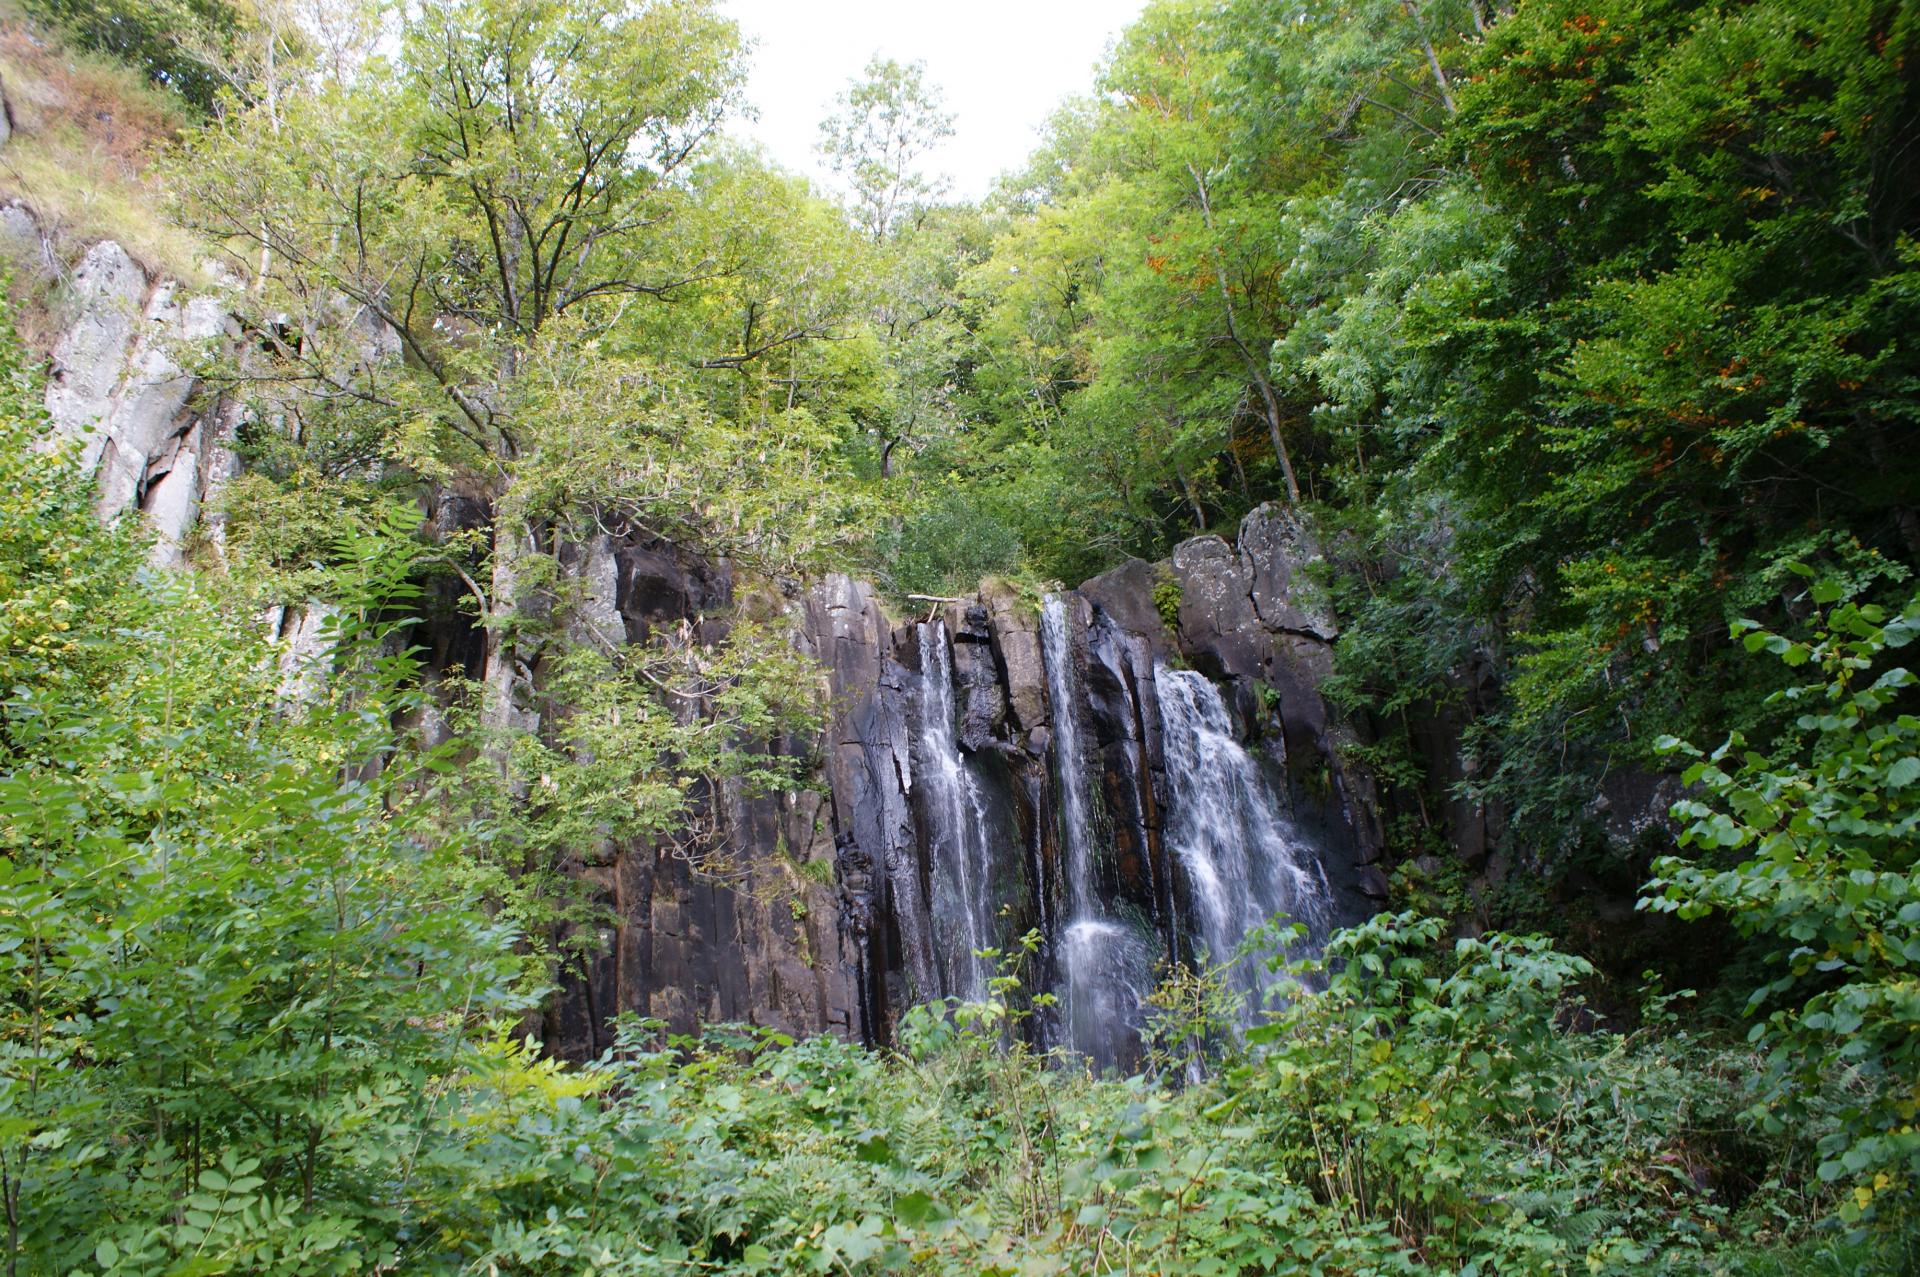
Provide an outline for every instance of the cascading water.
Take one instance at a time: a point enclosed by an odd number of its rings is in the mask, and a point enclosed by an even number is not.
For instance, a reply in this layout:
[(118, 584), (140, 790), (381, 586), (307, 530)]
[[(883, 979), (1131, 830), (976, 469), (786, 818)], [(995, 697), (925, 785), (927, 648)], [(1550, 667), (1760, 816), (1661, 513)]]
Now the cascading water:
[(924, 689), (921, 708), (920, 759), (912, 780), (923, 789), (923, 810), (927, 819), (934, 945), (944, 979), (944, 994), (976, 1002), (985, 999), (990, 970), (975, 952), (993, 943), (991, 849), (989, 845), (987, 809), (977, 780), (966, 765), (957, 742), (951, 642), (943, 622), (927, 622), (918, 626)]
[[(1330, 890), (1316, 862), (1288, 833), (1256, 760), (1240, 745), (1216, 687), (1201, 674), (1161, 667), (1157, 672), (1170, 808), (1166, 840), (1189, 884), (1193, 926), (1213, 963), (1228, 961), (1250, 931), (1276, 913), (1307, 926), (1312, 935), (1323, 932), (1330, 909)], [(1249, 995), (1258, 995), (1262, 981), (1254, 963), (1243, 963), (1237, 981)]]
[(1091, 833), (1086, 785), (1086, 762), (1081, 742), (1077, 709), (1079, 705), (1065, 603), (1058, 595), (1048, 595), (1042, 605), (1041, 632), (1051, 714), (1052, 745), (1061, 816), (1067, 909), (1070, 920), (1090, 915), (1094, 906), (1091, 858)]
[(1151, 984), (1151, 952), (1143, 938), (1100, 906), (1094, 881), (1093, 836), (1088, 789), (1088, 767), (1081, 739), (1077, 708), (1082, 701), (1076, 685), (1066, 604), (1058, 595), (1043, 600), (1041, 634), (1051, 713), (1052, 747), (1063, 851), (1066, 922), (1058, 931), (1057, 957), (1061, 975), (1065, 1038), (1069, 1046), (1103, 1064), (1120, 1060), (1138, 1033), (1141, 1001)]

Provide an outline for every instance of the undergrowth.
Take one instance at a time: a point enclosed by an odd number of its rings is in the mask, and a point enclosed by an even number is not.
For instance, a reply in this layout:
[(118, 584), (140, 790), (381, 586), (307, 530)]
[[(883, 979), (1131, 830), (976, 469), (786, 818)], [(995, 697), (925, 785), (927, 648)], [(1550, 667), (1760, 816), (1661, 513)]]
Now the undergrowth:
[(512, 1273), (1181, 1274), (1824, 1274), (1913, 1271), (1912, 1213), (1897, 1197), (1848, 1230), (1827, 1223), (1840, 1190), (1816, 1179), (1812, 1146), (1847, 1083), (1837, 1077), (1805, 1126), (1768, 1132), (1746, 1091), (1760, 1064), (1750, 1051), (1691, 1031), (1684, 995), (1651, 994), (1634, 1034), (1573, 1029), (1585, 963), (1537, 939), (1503, 936), (1447, 943), (1439, 921), (1401, 913), (1335, 935), (1322, 959), (1292, 967), (1327, 988), (1295, 997), (1242, 1037), (1218, 1022), (1176, 1026), (1217, 1043), (1201, 1068), (1183, 1054), (1180, 1086), (1150, 1075), (1107, 1079), (1003, 1042), (1017, 981), (1003, 978), (985, 1004), (915, 1008), (904, 1017), (892, 1052), (741, 1027), (671, 1038), (657, 1021), (623, 1020), (612, 1052), (571, 1072), (502, 1034), (474, 1051), (431, 1132), (384, 1260), (399, 1271)]
[(474, 1067), (455, 1128), (475, 1133), (463, 1151), (498, 1174), (442, 1186), (431, 1232), (446, 1267), (488, 1272), (1177, 1273), (1887, 1273), (1912, 1270), (1911, 1213), (1894, 1200), (1851, 1230), (1826, 1224), (1840, 1191), (1817, 1180), (1813, 1144), (1847, 1083), (1838, 1077), (1801, 1128), (1767, 1131), (1746, 1088), (1761, 1064), (1750, 1051), (1689, 1029), (1685, 995), (1651, 994), (1634, 1034), (1573, 1029), (1584, 962), (1537, 939), (1502, 936), (1446, 943), (1441, 922), (1402, 913), (1336, 935), (1322, 959), (1294, 969), (1327, 980), (1325, 991), (1300, 994), (1239, 1040), (1219, 1022), (1192, 1026), (1219, 1044), (1200, 1076), (1181, 1086), (1150, 1076), (1104, 1078), (1000, 1044), (1011, 981), (982, 1006), (914, 1009), (902, 1020), (896, 1051), (876, 1054), (826, 1037), (798, 1043), (766, 1030), (719, 1030), (701, 1039), (662, 1038), (659, 1023), (626, 1020), (614, 1050), (579, 1074), (556, 1073), (524, 1047), (500, 1038)]

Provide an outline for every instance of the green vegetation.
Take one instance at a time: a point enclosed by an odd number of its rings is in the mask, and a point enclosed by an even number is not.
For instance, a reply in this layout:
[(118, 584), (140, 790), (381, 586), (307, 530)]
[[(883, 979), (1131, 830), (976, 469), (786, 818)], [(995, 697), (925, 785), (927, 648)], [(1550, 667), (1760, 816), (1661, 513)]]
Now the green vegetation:
[(1777, 701), (1801, 710), (1771, 756), (1748, 750), (1737, 733), (1709, 757), (1675, 739), (1665, 745), (1698, 760), (1685, 773), (1708, 801), (1688, 800), (1676, 809), (1692, 820), (1680, 840), (1707, 858), (1736, 851), (1752, 857), (1734, 866), (1665, 857), (1645, 905), (1696, 917), (1723, 910), (1743, 932), (1768, 940), (1771, 979), (1753, 992), (1747, 1009), (1766, 1013), (1750, 1040), (1770, 1047), (1769, 1100), (1790, 1114), (1836, 1062), (1859, 1075), (1859, 1091), (1841, 1111), (1842, 1126), (1822, 1142), (1821, 1178), (1852, 1181), (1856, 1200), (1846, 1203), (1842, 1215), (1853, 1219), (1883, 1190), (1907, 1191), (1900, 1174), (1920, 1156), (1920, 1006), (1911, 969), (1920, 959), (1920, 883), (1913, 874), (1920, 857), (1920, 719), (1896, 708), (1916, 677), (1904, 667), (1886, 667), (1885, 656), (1920, 635), (1920, 595), (1897, 615), (1847, 599), (1842, 583), (1820, 579), (1808, 591), (1819, 612), (1805, 643), (1744, 624), (1746, 650), (1774, 652), (1789, 668), (1812, 666), (1823, 678), (1775, 693)]
[(1180, 612), (1182, 600), (1182, 590), (1179, 582), (1169, 570), (1163, 570), (1156, 578), (1152, 592), (1152, 601), (1156, 611), (1169, 633), (1178, 634), (1180, 627)]
[[(248, 341), (207, 379), (246, 410), (222, 547), (179, 577), (152, 573), (136, 524), (99, 525), (88, 477), (45, 437), (37, 294), (0, 323), (0, 1202), (6, 1277), (260, 1274), (1063, 1273), (1843, 1274), (1920, 1271), (1920, 703), (1900, 656), (1920, 630), (1920, 355), (1920, 8), (1875, 0), (1154, 0), (1021, 171), (978, 207), (946, 203), (922, 159), (952, 126), (922, 68), (876, 58), (822, 128), (845, 205), (718, 134), (747, 74), (739, 30), (708, 0), (426, 0), (394, 7), (201, 0), (41, 0), (0, 17), (0, 67), (16, 125), (0, 163), (67, 253), (103, 234), (179, 276), (216, 257)], [(580, 976), (607, 908), (590, 881), (616, 830), (725, 880), (737, 867), (689, 834), (714, 794), (785, 795), (811, 781), (823, 681), (766, 609), (609, 636), (580, 565), (589, 545), (644, 531), (769, 581), (850, 568), (898, 594), (953, 594), (995, 575), (1033, 612), (1037, 580), (1076, 580), (1236, 520), (1267, 500), (1297, 507), (1319, 533), (1339, 636), (1329, 692), (1360, 739), (1345, 755), (1388, 795), (1386, 863), (1396, 907), (1288, 963), (1280, 930), (1215, 968), (1162, 971), (1140, 1075), (1102, 1078), (1024, 1044), (1026, 946), (976, 1004), (914, 1007), (886, 1050), (717, 1025), (696, 1039), (628, 1018), (601, 1059), (567, 1067), (525, 1036), (555, 985)], [(1594, 877), (1638, 889), (1641, 911), (1614, 932), (1713, 951), (1697, 991), (1624, 985), (1568, 919)], [(1684, 764), (1680, 838), (1609, 850), (1592, 829), (1604, 780)], [(835, 862), (782, 846), (787, 923), (815, 922)], [(1249, 1027), (1236, 1022), (1229, 965), (1262, 960), (1298, 980)], [(259, 632), (258, 609), (288, 603), (326, 621), (312, 669)], [(436, 606), (472, 630), (473, 658), (427, 674), (415, 621)], [(1489, 860), (1450, 857), (1446, 809), (1460, 800), (1501, 813)], [(1465, 742), (1459, 774), (1432, 775), (1436, 722)], [(1180, 585), (1159, 577), (1151, 605), (1177, 628)], [(480, 517), (421, 520), (440, 497)]]
[[(202, 279), (206, 246), (163, 215), (164, 191), (150, 169), (191, 115), (176, 96), (147, 84), (120, 62), (74, 49), (25, 21), (13, 6), (0, 3), (0, 72), (13, 131), (0, 153), (0, 192), (27, 202), (58, 252), (76, 257), (93, 240), (112, 237), (144, 265), (196, 283)], [(52, 284), (44, 263), (33, 263), (30, 270), (14, 270), (15, 320), (36, 336), (46, 336), (38, 319)]]
[(154, 86), (166, 89), (200, 112), (213, 110), (221, 90), (233, 83), (232, 68), (243, 31), (253, 23), (252, 6), (217, 0), (24, 0), (26, 11), (67, 37), (77, 48), (111, 57), (143, 73)]
[[(1098, 98), (1067, 108), (1029, 169), (1001, 192), (990, 255), (962, 277), (977, 344), (955, 384), (967, 407), (967, 431), (931, 460), (969, 495), (938, 498), (1015, 532), (1043, 575), (1080, 580), (1129, 552), (1154, 559), (1181, 537), (1231, 524), (1257, 501), (1305, 499), (1336, 546), (1328, 582), (1341, 618), (1339, 689), (1376, 731), (1380, 767), (1428, 785), (1406, 721), (1433, 707), (1458, 707), (1475, 747), (1469, 796), (1506, 806), (1511, 854), (1558, 874), (1601, 778), (1623, 766), (1658, 766), (1657, 739), (1761, 729), (1772, 684), (1719, 642), (1732, 620), (1789, 621), (1789, 562), (1814, 562), (1872, 594), (1898, 590), (1920, 548), (1914, 458), (1898, 445), (1914, 414), (1915, 178), (1902, 156), (1920, 124), (1908, 75), (1920, 40), (1909, 6), (1776, 0), (1725, 10), (1688, 2), (1351, 3), (1346, 0), (1191, 0), (1151, 5), (1103, 70)], [(1497, 700), (1461, 705), (1456, 673), (1478, 658), (1498, 677)]]
[(10, 333), (0, 354), (8, 493), (0, 521), (0, 575), (8, 584), (4, 775), (0, 775), (0, 970), (5, 980), (0, 1077), (0, 1167), (10, 1272), (119, 1271), (322, 1271), (383, 1209), (391, 1175), (425, 1151), (403, 1129), (461, 1073), (471, 1019), (514, 1012), (512, 936), (460, 889), (461, 844), (423, 838), (417, 781), (438, 764), (435, 755), (397, 750), (386, 720), (418, 695), (412, 660), (386, 648), (390, 610), (408, 599), (411, 543), (388, 522), (338, 527), (332, 596), (338, 670), (312, 702), (288, 707), (264, 644), (221, 597), (217, 582), (158, 580), (137, 570), (145, 551), (128, 529), (103, 529), (92, 517), (91, 483), (66, 457), (37, 451), (39, 388)]

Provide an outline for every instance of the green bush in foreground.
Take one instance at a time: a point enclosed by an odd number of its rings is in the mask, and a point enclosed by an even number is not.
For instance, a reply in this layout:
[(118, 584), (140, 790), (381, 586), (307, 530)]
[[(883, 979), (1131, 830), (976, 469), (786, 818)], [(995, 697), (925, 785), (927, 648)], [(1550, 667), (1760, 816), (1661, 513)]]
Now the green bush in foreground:
[(1815, 1142), (1845, 1107), (1837, 1088), (1811, 1095), (1790, 1129), (1748, 1117), (1759, 1057), (1688, 1031), (1674, 1008), (1685, 995), (1650, 997), (1646, 1027), (1629, 1036), (1579, 1027), (1574, 985), (1586, 964), (1535, 939), (1501, 936), (1447, 943), (1440, 921), (1400, 914), (1338, 934), (1314, 969), (1328, 983), (1278, 1010), (1205, 1079), (1176, 1089), (1143, 1077), (1097, 1080), (999, 1044), (1006, 1004), (913, 1011), (893, 1055), (744, 1029), (662, 1042), (654, 1024), (626, 1022), (614, 1052), (575, 1075), (560, 1073), (504, 1039), (482, 1051), (452, 1126), (469, 1136), (426, 1212), (414, 1270), (519, 1273), (1339, 1273), (1682, 1273), (1898, 1271), (1901, 1218), (1889, 1200), (1872, 1227), (1845, 1233), (1815, 1227), (1841, 1200), (1815, 1176)]
[(1799, 1109), (1825, 1076), (1844, 1070), (1852, 1083), (1841, 1126), (1822, 1141), (1821, 1180), (1848, 1182), (1842, 1217), (1857, 1220), (1884, 1194), (1908, 1195), (1920, 1170), (1920, 785), (1920, 718), (1911, 713), (1916, 676), (1886, 659), (1920, 634), (1920, 595), (1897, 614), (1852, 600), (1839, 582), (1812, 580), (1808, 597), (1815, 608), (1810, 641), (1797, 641), (1745, 621), (1734, 627), (1749, 652), (1770, 651), (1791, 668), (1811, 667), (1818, 679), (1780, 691), (1770, 703), (1797, 712), (1771, 754), (1751, 750), (1737, 733), (1710, 755), (1670, 737), (1663, 748), (1695, 760), (1683, 777), (1700, 792), (1674, 809), (1690, 821), (1680, 840), (1703, 859), (1665, 858), (1647, 906), (1692, 918), (1723, 911), (1742, 932), (1772, 941), (1774, 978), (1753, 992), (1748, 1010), (1764, 1014), (1750, 1040), (1768, 1049), (1767, 1120), (1777, 1124)]

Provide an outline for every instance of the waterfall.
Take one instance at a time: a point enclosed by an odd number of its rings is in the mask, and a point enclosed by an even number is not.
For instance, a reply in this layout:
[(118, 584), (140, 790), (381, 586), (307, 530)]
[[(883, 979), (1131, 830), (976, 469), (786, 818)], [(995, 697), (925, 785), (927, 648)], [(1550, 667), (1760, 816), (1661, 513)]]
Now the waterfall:
[(1086, 786), (1087, 767), (1080, 736), (1077, 693), (1065, 602), (1057, 595), (1048, 595), (1042, 604), (1041, 631), (1049, 701), (1053, 756), (1059, 797), (1068, 918), (1077, 919), (1091, 915), (1094, 905), (1091, 858), (1091, 833)]
[[(1047, 940), (1056, 1013), (1038, 1022), (1047, 1040), (1104, 1067), (1138, 1060), (1146, 1004), (1165, 945), (1185, 937), (1214, 964), (1230, 960), (1253, 930), (1278, 913), (1323, 935), (1331, 897), (1312, 847), (1294, 833), (1268, 783), (1261, 761), (1241, 745), (1218, 689), (1197, 672), (1156, 667), (1166, 794), (1161, 842), (1176, 869), (1178, 919), (1169, 938), (1143, 912), (1151, 907), (1121, 885), (1122, 863), (1105, 827), (1102, 755), (1093, 733), (1105, 709), (1076, 660), (1081, 647), (1072, 595), (1045, 598), (1038, 627), (1048, 713), (1052, 801), (1045, 815), (1057, 828), (1056, 878), (1034, 886), (1032, 901)], [(940, 995), (968, 1000), (984, 1000), (993, 970), (975, 954), (1001, 940), (995, 842), (1016, 836), (979, 761), (962, 749), (954, 639), (943, 620), (919, 624), (919, 711), (910, 784), (924, 866), (930, 933), (927, 940)], [(1257, 960), (1237, 964), (1231, 979), (1252, 1006), (1269, 981)]]
[(1066, 922), (1059, 930), (1056, 954), (1061, 980), (1064, 1037), (1069, 1046), (1103, 1064), (1119, 1061), (1132, 1047), (1140, 1021), (1140, 1003), (1151, 988), (1151, 949), (1144, 938), (1100, 908), (1094, 880), (1093, 834), (1087, 788), (1089, 769), (1081, 739), (1078, 708), (1082, 701), (1073, 666), (1073, 650), (1065, 601), (1051, 594), (1042, 602), (1041, 637), (1051, 715), (1052, 744), (1063, 856)]
[[(1169, 798), (1167, 842), (1188, 883), (1193, 927), (1213, 963), (1228, 961), (1250, 930), (1278, 912), (1317, 934), (1323, 931), (1330, 907), (1330, 891), (1310, 851), (1298, 843), (1279, 814), (1258, 763), (1240, 744), (1216, 687), (1200, 673), (1161, 667), (1157, 672)], [(1259, 970), (1242, 970), (1237, 981), (1248, 994), (1257, 995), (1263, 982)]]
[(922, 790), (927, 832), (935, 948), (945, 979), (945, 994), (971, 1001), (984, 1000), (991, 971), (975, 951), (993, 944), (991, 849), (989, 845), (987, 809), (978, 782), (965, 763), (957, 741), (951, 642), (944, 624), (933, 620), (918, 627), (924, 688), (920, 732), (921, 756), (913, 780)]

